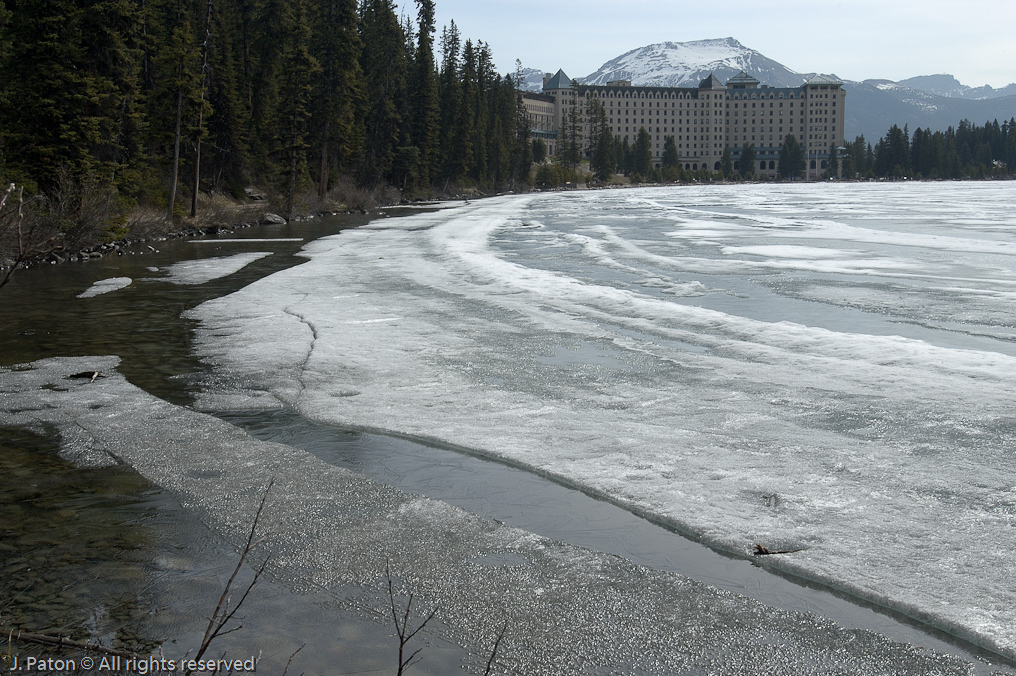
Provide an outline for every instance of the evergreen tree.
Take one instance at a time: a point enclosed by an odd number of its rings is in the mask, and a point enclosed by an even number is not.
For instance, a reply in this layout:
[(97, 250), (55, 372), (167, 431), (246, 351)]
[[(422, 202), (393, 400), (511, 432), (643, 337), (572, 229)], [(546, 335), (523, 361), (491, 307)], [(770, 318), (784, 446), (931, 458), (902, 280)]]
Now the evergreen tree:
[(325, 0), (311, 4), (312, 37), (311, 41), (312, 55), (320, 65), (321, 72), (313, 81), (312, 110), (315, 121), (314, 126), (318, 151), (318, 195), (322, 200), (327, 193), (332, 167), (341, 170), (350, 168), (358, 136), (357, 105), (361, 98), (363, 85), (361, 68), (358, 60), (362, 47), (357, 27), (356, 0)]
[(4, 104), (0, 109), (0, 144), (4, 149), (8, 175), (47, 188), (55, 186), (62, 167), (77, 181), (90, 177), (120, 188), (135, 189), (140, 167), (143, 117), (140, 107), (140, 13), (134, 0), (52, 0), (45, 2), (14, 0), (0, 30), (3, 58), (0, 62), (0, 85)]
[(274, 177), (281, 169), (275, 162), (277, 128), (276, 123), (281, 113), (278, 108), (285, 105), (280, 99), (280, 87), (282, 83), (280, 67), (287, 41), (285, 33), (287, 26), (291, 25), (289, 0), (255, 0), (248, 39), (250, 78), (249, 90), (251, 94), (250, 117), (251, 152), (259, 170), (259, 178)]
[(839, 178), (839, 165), (838, 150), (834, 142), (830, 145), (829, 152), (829, 157), (827, 167), (828, 174), (833, 178)]
[(533, 161), (530, 140), (531, 132), (530, 121), (523, 102), (521, 85), (523, 81), (521, 61), (517, 60), (516, 74), (515, 78), (508, 77), (506, 82), (514, 88), (514, 102), (513, 119), (511, 125), (514, 129), (514, 155), (511, 182), (511, 189), (515, 188), (516, 181), (528, 182)]
[(207, 96), (209, 60), (209, 53), (211, 45), (212, 10), (214, 6), (212, 0), (206, 0), (203, 40), (200, 47), (201, 63), (198, 75), (199, 81), (199, 94), (197, 104), (197, 120), (193, 131), (194, 147), (194, 166), (190, 217), (194, 219), (197, 215), (197, 204), (201, 178), (201, 145), (205, 132), (204, 119), (213, 112)]
[(361, 40), (364, 46), (361, 58), (361, 65), (364, 76), (364, 93), (369, 104), (366, 109), (363, 157), (359, 174), (362, 182), (371, 186), (381, 183), (391, 171), (396, 148), (400, 141), (403, 120), (401, 110), (405, 94), (407, 61), (405, 57), (404, 34), (395, 14), (392, 0), (365, 0), (361, 12)]
[(412, 118), (412, 144), (419, 148), (420, 160), (420, 171), (419, 180), (424, 184), (429, 184), (431, 167), (439, 157), (437, 144), (440, 132), (440, 109), (438, 99), (438, 86), (433, 51), (433, 36), (435, 32), (434, 17), (435, 8), (433, 0), (417, 0), (418, 10), (417, 41), (415, 52), (413, 56), (412, 74), (409, 80), (409, 100)]
[[(233, 24), (226, 19), (225, 10), (213, 13), (213, 37), (209, 49), (209, 69), (207, 73), (210, 103), (214, 114), (208, 122), (208, 132), (211, 142), (208, 149), (212, 188), (224, 188), (237, 198), (243, 194), (249, 168), (247, 114), (239, 87), (240, 71), (233, 52), (234, 41), (229, 34)], [(222, 3), (223, 10), (234, 9), (227, 3)]]
[(734, 174), (732, 155), (728, 146), (726, 146), (721, 157), (721, 172), (725, 180), (729, 180)]
[(291, 24), (286, 32), (287, 38), (280, 66), (281, 81), (280, 115), (277, 128), (285, 131), (279, 142), (280, 156), (285, 157), (285, 188), (287, 217), (291, 217), (294, 212), (296, 190), (309, 180), (307, 173), (308, 123), (311, 115), (310, 104), (313, 80), (321, 68), (310, 52), (311, 31), (306, 11), (305, 0), (292, 0), (287, 18)]
[(532, 139), (532, 151), (533, 163), (542, 164), (546, 158), (547, 154), (547, 147), (545, 142), (541, 139)]
[[(177, 16), (170, 19), (180, 21), (172, 28), (164, 49), (160, 50), (156, 58), (157, 86), (151, 98), (152, 106), (151, 118), (157, 123), (156, 130), (170, 130), (165, 141), (172, 149), (167, 208), (167, 216), (173, 219), (177, 200), (181, 162), (181, 148), (187, 131), (184, 125), (185, 118), (195, 106), (200, 88), (199, 54), (190, 22), (184, 18)], [(153, 141), (158, 142), (158, 136)]]
[(562, 130), (562, 165), (568, 168), (573, 169), (577, 167), (581, 160), (581, 144), (580, 119), (575, 106), (572, 106), (568, 113), (563, 116), (564, 123)]
[[(745, 179), (751, 179), (755, 174), (755, 170), (756, 154), (753, 145), (746, 145), (741, 152), (738, 166), (741, 177)], [(793, 138), (789, 136), (786, 138)]]
[(652, 162), (651, 139), (649, 134), (645, 127), (640, 127), (633, 149), (632, 166), (633, 173), (637, 175), (643, 180), (648, 177), (652, 169)]
[(460, 72), (460, 62), (461, 44), (459, 31), (454, 21), (442, 30), (441, 45), (442, 53), (441, 70), (438, 82), (439, 86), (440, 127), (441, 175), (446, 178), (453, 179), (465, 172), (461, 166), (462, 156), (466, 154), (458, 145), (462, 142), (460, 128), (460, 118), (464, 104), (464, 80)]
[(806, 167), (806, 161), (803, 148), (794, 135), (787, 135), (782, 144), (780, 150), (777, 169), (780, 177), (786, 179), (793, 179), (800, 178)]
[(613, 174), (615, 163), (613, 134), (608, 119), (606, 110), (598, 98), (593, 97), (590, 102), (589, 112), (590, 140), (590, 168), (598, 181), (603, 182), (609, 180)]
[(679, 155), (674, 136), (665, 136), (664, 150), (662, 158), (662, 166), (665, 168), (675, 168), (679, 167)]
[[(909, 141), (909, 135), (906, 126), (902, 131), (895, 123), (875, 147), (874, 170), (877, 176), (893, 178), (901, 178), (907, 176), (911, 173), (911, 167)], [(970, 129), (968, 121), (962, 121), (960, 127), (960, 134), (968, 134)]]

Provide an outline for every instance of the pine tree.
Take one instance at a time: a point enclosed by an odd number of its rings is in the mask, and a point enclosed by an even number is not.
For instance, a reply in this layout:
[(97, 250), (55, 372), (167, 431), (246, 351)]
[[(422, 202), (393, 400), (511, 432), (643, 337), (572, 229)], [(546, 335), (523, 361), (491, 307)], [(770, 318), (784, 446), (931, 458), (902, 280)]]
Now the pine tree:
[(590, 168), (597, 180), (603, 182), (609, 180), (613, 174), (615, 164), (613, 135), (609, 123), (606, 110), (598, 98), (593, 97), (590, 102), (589, 112), (590, 142)]
[(729, 146), (725, 146), (721, 159), (721, 172), (725, 180), (729, 180), (734, 174), (732, 156)]
[(547, 156), (547, 147), (545, 142), (541, 139), (537, 138), (532, 140), (532, 152), (533, 162), (537, 164), (542, 164)]
[(645, 127), (640, 127), (633, 149), (632, 156), (632, 168), (633, 174), (637, 175), (641, 180), (645, 180), (649, 175), (652, 169), (651, 137)]
[(312, 28), (311, 50), (322, 71), (313, 81), (312, 107), (318, 157), (318, 197), (324, 199), (328, 190), (331, 168), (346, 169), (350, 167), (357, 136), (357, 114), (362, 95), (362, 73), (358, 59), (362, 47), (357, 27), (356, 0), (326, 0), (312, 4), (311, 18)]
[(140, 13), (133, 0), (52, 0), (48, 2), (14, 0), (0, 31), (4, 57), (0, 63), (0, 82), (5, 106), (0, 107), (0, 136), (9, 173), (47, 188), (55, 185), (62, 166), (76, 181), (91, 177), (121, 188), (133, 189), (141, 159), (142, 114), (139, 107), (140, 87)]
[(151, 99), (153, 119), (158, 120), (163, 116), (162, 111), (171, 112), (171, 117), (157, 126), (161, 129), (172, 129), (169, 135), (168, 143), (172, 148), (167, 209), (168, 219), (174, 217), (178, 192), (181, 157), (181, 149), (186, 131), (184, 121), (197, 97), (200, 85), (199, 54), (190, 22), (183, 16), (170, 17), (170, 22), (176, 24), (171, 31), (164, 49), (159, 51), (156, 60), (158, 84)]
[[(741, 177), (747, 180), (755, 176), (755, 170), (756, 154), (753, 145), (746, 145), (741, 152), (738, 165)], [(786, 138), (793, 138), (789, 136)]]
[(197, 120), (193, 134), (195, 151), (194, 156), (194, 168), (190, 217), (194, 219), (197, 215), (197, 205), (201, 176), (201, 144), (205, 133), (204, 124), (205, 117), (213, 112), (207, 96), (209, 57), (212, 36), (211, 32), (213, 4), (212, 0), (206, 0), (206, 4), (203, 41), (200, 47), (201, 59), (201, 64), (199, 72), (199, 95), (197, 105)]
[(787, 135), (784, 140), (780, 150), (777, 169), (780, 177), (786, 179), (794, 179), (799, 178), (806, 168), (806, 162), (803, 148), (794, 135)]
[(280, 92), (283, 80), (280, 70), (284, 51), (289, 41), (285, 30), (292, 24), (290, 0), (257, 0), (251, 19), (249, 43), (250, 90), (251, 94), (250, 121), (251, 152), (261, 178), (275, 176), (286, 168), (277, 164), (277, 122), (280, 116), (284, 117), (287, 103), (283, 101)]
[(461, 141), (459, 129), (460, 117), (464, 103), (463, 96), (463, 81), (460, 75), (461, 38), (455, 22), (451, 21), (450, 25), (443, 29), (441, 39), (442, 59), (439, 81), (440, 131), (439, 135), (441, 155), (441, 176), (449, 180), (456, 178), (461, 171), (461, 166), (454, 166), (461, 161), (460, 150), (452, 147)]
[(514, 155), (510, 189), (514, 190), (517, 181), (528, 182), (533, 160), (531, 143), (530, 145), (531, 130), (529, 118), (523, 102), (521, 85), (523, 81), (521, 60), (516, 60), (516, 76), (506, 78), (507, 83), (514, 91), (512, 117), (510, 125), (514, 132)]
[(827, 166), (827, 171), (831, 178), (839, 178), (839, 167), (838, 150), (834, 142), (830, 145), (829, 152), (829, 158)]
[(562, 131), (562, 165), (571, 169), (575, 169), (579, 164), (581, 160), (581, 152), (580, 152), (582, 136), (580, 130), (580, 118), (576, 107), (572, 106), (568, 113), (564, 117), (565, 122)]
[(310, 105), (313, 79), (321, 68), (309, 51), (311, 31), (306, 11), (305, 0), (292, 0), (290, 11), (286, 17), (289, 23), (286, 32), (287, 39), (280, 64), (280, 99), (278, 128), (285, 131), (279, 140), (280, 159), (284, 157), (286, 206), (287, 217), (293, 217), (297, 187), (307, 179), (308, 124), (311, 114)]
[(227, 12), (236, 9), (220, 0), (222, 10), (213, 14), (213, 39), (211, 39), (208, 78), (209, 98), (214, 114), (208, 122), (208, 135), (211, 142), (208, 149), (212, 188), (224, 188), (235, 197), (242, 197), (249, 169), (247, 112), (240, 91), (240, 75), (239, 66), (234, 57), (234, 36), (230, 34), (233, 25)]
[(401, 112), (405, 95), (407, 61), (405, 57), (404, 34), (398, 22), (391, 0), (365, 0), (361, 12), (361, 40), (364, 46), (361, 61), (365, 84), (364, 93), (369, 104), (366, 108), (363, 158), (359, 172), (361, 181), (370, 186), (378, 185), (391, 171), (396, 148), (399, 144), (403, 118)]
[(665, 168), (677, 168), (679, 165), (679, 154), (676, 145), (675, 140), (673, 136), (666, 136), (664, 146), (664, 150), (662, 158), (662, 166)]
[(418, 10), (417, 42), (412, 65), (412, 74), (409, 80), (410, 89), (409, 100), (412, 112), (412, 122), (411, 133), (412, 143), (420, 150), (420, 180), (424, 185), (430, 182), (432, 166), (440, 159), (437, 146), (440, 130), (440, 110), (438, 100), (438, 90), (433, 51), (433, 37), (435, 32), (434, 17), (435, 8), (433, 0), (417, 0)]

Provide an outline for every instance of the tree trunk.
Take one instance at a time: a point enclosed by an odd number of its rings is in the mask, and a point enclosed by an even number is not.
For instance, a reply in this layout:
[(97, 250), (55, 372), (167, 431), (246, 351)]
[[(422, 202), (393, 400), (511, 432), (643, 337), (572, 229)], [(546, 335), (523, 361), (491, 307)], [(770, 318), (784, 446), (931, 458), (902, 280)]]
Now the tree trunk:
[(294, 101), (294, 111), (291, 125), (290, 163), (289, 180), (286, 211), (287, 211), (287, 220), (292, 220), (293, 212), (295, 204), (295, 194), (298, 153), (297, 143), (299, 106)]
[(172, 221), (178, 184), (178, 180), (180, 153), (180, 145), (182, 112), (183, 88), (181, 85), (178, 89), (174, 144), (174, 148), (171, 183), (168, 207), (168, 218)]
[(328, 146), (330, 121), (326, 119), (322, 133), (322, 141), (320, 153), (320, 168), (319, 199), (324, 200), (326, 196), (328, 188), (329, 169)]
[(199, 103), (199, 114), (195, 147), (195, 165), (190, 217), (196, 219), (197, 211), (197, 204), (200, 182), (201, 139), (203, 134), (203, 114), (205, 104), (204, 100), (206, 91), (206, 76), (208, 61), (208, 49), (211, 36), (211, 20), (212, 2), (209, 0), (206, 10), (205, 38), (202, 45), (201, 92)]
[(191, 200), (191, 205), (190, 218), (196, 218), (197, 214), (197, 204), (200, 181), (201, 140), (200, 134), (201, 132), (201, 120), (202, 116), (199, 111), (199, 116), (198, 137), (195, 146), (195, 155), (194, 178)]

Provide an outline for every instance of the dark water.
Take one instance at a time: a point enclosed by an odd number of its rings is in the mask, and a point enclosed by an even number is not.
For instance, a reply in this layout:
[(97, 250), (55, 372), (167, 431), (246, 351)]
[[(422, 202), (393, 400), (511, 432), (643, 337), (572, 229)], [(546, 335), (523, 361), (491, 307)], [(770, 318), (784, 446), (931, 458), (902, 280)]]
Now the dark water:
[[(181, 655), (198, 641), (208, 612), (235, 560), (235, 551), (186, 513), (175, 500), (127, 469), (88, 470), (71, 467), (57, 456), (54, 436), (7, 429), (0, 437), (0, 523), (4, 524), (0, 553), (0, 608), (9, 603), (1, 618), (27, 630), (61, 633), (141, 650), (160, 644), (167, 655)], [(191, 325), (180, 314), (204, 301), (233, 292), (258, 279), (301, 262), (298, 252), (305, 241), (364, 223), (367, 217), (340, 218), (243, 230), (217, 239), (302, 238), (303, 242), (166, 242), (119, 257), (20, 272), (0, 294), (0, 363), (6, 366), (52, 356), (115, 354), (122, 358), (120, 370), (131, 382), (154, 395), (180, 405), (188, 405), (206, 370), (190, 353)], [(409, 491), (450, 502), (482, 516), (585, 547), (617, 554), (661, 570), (673, 570), (780, 607), (826, 615), (849, 627), (859, 627), (974, 659), (988, 654), (898, 617), (771, 573), (745, 559), (723, 555), (585, 493), (510, 466), (408, 440), (321, 426), (284, 411), (222, 416), (259, 437), (303, 448), (326, 460)], [(288, 656), (303, 643), (312, 645), (298, 656), (312, 673), (327, 665), (329, 673), (383, 673), (390, 667), (392, 639), (382, 617), (373, 623), (337, 606), (322, 605), (266, 580), (249, 606), (246, 628), (220, 647), (236, 657), (263, 650), (280, 673)], [(200, 285), (176, 285), (158, 281), (159, 269), (175, 262), (257, 251), (274, 252), (232, 275)], [(457, 670), (466, 655), (454, 645), (430, 644), (415, 672), (439, 674)], [(86, 300), (75, 297), (97, 280), (131, 276), (132, 286)]]

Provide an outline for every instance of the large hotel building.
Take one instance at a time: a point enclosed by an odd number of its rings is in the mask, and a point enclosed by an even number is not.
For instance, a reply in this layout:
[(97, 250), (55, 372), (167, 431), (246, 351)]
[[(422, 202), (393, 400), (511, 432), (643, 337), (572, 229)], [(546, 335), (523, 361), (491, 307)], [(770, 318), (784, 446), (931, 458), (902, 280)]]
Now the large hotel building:
[(830, 147), (844, 146), (845, 92), (840, 81), (826, 76), (815, 76), (796, 88), (777, 88), (764, 85), (743, 71), (724, 84), (711, 74), (696, 87), (666, 87), (632, 86), (631, 81), (615, 81), (602, 85), (578, 85), (561, 70), (544, 78), (543, 93), (524, 93), (523, 97), (532, 127), (532, 135), (545, 141), (551, 156), (559, 152), (560, 132), (574, 109), (579, 121), (579, 133), (584, 154), (588, 151), (589, 125), (587, 119), (589, 102), (596, 97), (603, 104), (614, 136), (619, 141), (634, 142), (642, 126), (650, 135), (654, 166), (660, 166), (666, 136), (673, 136), (679, 153), (681, 165), (690, 170), (718, 171), (724, 149), (729, 147), (736, 163), (742, 148), (754, 145), (757, 175), (775, 176), (780, 147), (786, 135), (795, 135), (806, 153), (806, 178), (818, 178), (827, 169)]

